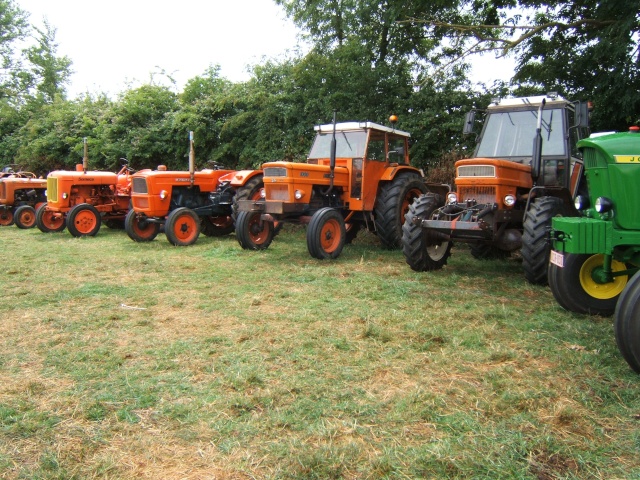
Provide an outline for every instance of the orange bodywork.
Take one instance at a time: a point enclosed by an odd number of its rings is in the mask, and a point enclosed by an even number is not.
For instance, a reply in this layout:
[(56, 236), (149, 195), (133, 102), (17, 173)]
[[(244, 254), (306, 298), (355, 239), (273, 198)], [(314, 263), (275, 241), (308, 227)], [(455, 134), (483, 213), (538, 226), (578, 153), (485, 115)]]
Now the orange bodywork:
[[(46, 179), (16, 177), (18, 176), (8, 176), (0, 179), (0, 205), (11, 207), (15, 206), (17, 202), (24, 204), (28, 204), (35, 207), (37, 203), (45, 201), (44, 193), (47, 187)], [(32, 193), (28, 196), (37, 200), (31, 204), (32, 202), (22, 199), (28, 192)]]

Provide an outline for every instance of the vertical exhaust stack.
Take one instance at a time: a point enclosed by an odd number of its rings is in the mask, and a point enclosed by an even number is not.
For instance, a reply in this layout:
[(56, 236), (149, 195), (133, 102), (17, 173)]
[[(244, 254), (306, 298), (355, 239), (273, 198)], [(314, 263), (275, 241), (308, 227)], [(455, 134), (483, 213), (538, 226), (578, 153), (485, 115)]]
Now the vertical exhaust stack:
[(334, 110), (333, 115), (333, 129), (331, 142), (330, 147), (330, 173), (329, 175), (330, 183), (327, 189), (323, 194), (328, 195), (332, 191), (334, 184), (334, 176), (336, 161), (336, 151), (337, 147), (336, 134), (336, 115), (338, 111)]
[(543, 110), (546, 104), (546, 99), (543, 99), (539, 108), (538, 113), (536, 132), (533, 144), (533, 151), (531, 165), (532, 178), (535, 184), (537, 183), (543, 169), (542, 162), (542, 137), (541, 133), (542, 127), (542, 116)]
[(83, 140), (84, 146), (83, 167), (83, 173), (86, 174), (88, 167), (88, 146), (87, 137), (84, 137)]
[(194, 138), (193, 131), (190, 131), (189, 134), (190, 145), (189, 158), (189, 165), (190, 183), (192, 187), (194, 184), (195, 162)]

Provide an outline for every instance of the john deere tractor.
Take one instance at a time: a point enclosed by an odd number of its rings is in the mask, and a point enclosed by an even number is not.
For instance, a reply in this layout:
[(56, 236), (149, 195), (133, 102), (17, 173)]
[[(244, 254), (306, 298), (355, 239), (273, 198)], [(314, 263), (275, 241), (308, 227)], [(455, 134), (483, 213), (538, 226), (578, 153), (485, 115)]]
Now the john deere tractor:
[(8, 171), (0, 177), (0, 226), (8, 226), (14, 224), (19, 228), (24, 229), (35, 227), (36, 220), (35, 209), (46, 201), (46, 180), (41, 178), (37, 178), (35, 174), (29, 172), (17, 171)]
[[(403, 252), (410, 267), (417, 271), (441, 269), (448, 261), (454, 241), (470, 244), (472, 256), (479, 259), (504, 257), (521, 248), (525, 276), (530, 283), (546, 284), (549, 247), (547, 240), (552, 218), (559, 215), (578, 215), (573, 209), (573, 198), (582, 185), (582, 162), (575, 148), (576, 142), (588, 134), (588, 109), (586, 103), (573, 103), (553, 94), (542, 96), (496, 100), (487, 108), (483, 128), (473, 157), (456, 162), (455, 190), (442, 192), (432, 189), (412, 203), (403, 226)], [(474, 110), (466, 116), (464, 133), (473, 133), (475, 114)]]
[(237, 199), (258, 198), (262, 187), (262, 172), (254, 170), (239, 171), (217, 168), (195, 171), (195, 156), (193, 144), (193, 135), (191, 131), (190, 140), (189, 171), (168, 171), (165, 166), (160, 166), (154, 171), (148, 170), (139, 172), (132, 177), (133, 182), (131, 195), (132, 207), (125, 220), (125, 228), (129, 237), (136, 242), (148, 242), (154, 240), (163, 225), (168, 242), (176, 246), (186, 246), (194, 244), (202, 232), (207, 236), (223, 236), (234, 232), (233, 207)]
[[(339, 256), (345, 244), (353, 240), (360, 229), (365, 228), (375, 232), (384, 246), (394, 248), (399, 246), (403, 219), (410, 203), (427, 190), (420, 170), (409, 165), (408, 143), (409, 133), (371, 122), (352, 122), (336, 123), (335, 114), (333, 123), (314, 127), (317, 134), (306, 163), (277, 161), (263, 164), (264, 178), (264, 196), (257, 200), (245, 200), (238, 203), (239, 212), (236, 223), (236, 236), (243, 249), (265, 250), (271, 243), (279, 227), (284, 223), (307, 224), (307, 247), (311, 256), (320, 259), (333, 259)], [(392, 115), (392, 122), (398, 120)]]
[[(575, 197), (575, 205), (582, 215), (578, 217), (553, 219), (551, 233), (553, 242), (548, 274), (550, 287), (558, 303), (567, 310), (585, 314), (611, 315), (628, 280), (640, 267), (640, 135), (638, 127), (633, 127), (627, 132), (596, 136), (581, 140), (577, 145), (583, 153), (589, 195)], [(638, 301), (637, 296), (628, 295), (620, 299), (622, 311), (626, 312), (628, 307), (625, 303)]]

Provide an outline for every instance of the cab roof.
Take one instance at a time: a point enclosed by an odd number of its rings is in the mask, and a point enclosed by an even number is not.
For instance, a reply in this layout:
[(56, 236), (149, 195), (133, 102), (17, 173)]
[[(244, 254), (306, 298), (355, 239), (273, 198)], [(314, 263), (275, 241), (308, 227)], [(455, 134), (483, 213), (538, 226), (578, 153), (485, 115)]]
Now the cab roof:
[[(336, 131), (353, 131), (358, 130), (373, 129), (390, 133), (396, 134), (401, 136), (410, 137), (410, 133), (399, 130), (372, 122), (359, 122), (354, 121), (350, 122), (335, 123)], [(329, 133), (333, 132), (333, 124), (326, 124), (324, 125), (315, 125), (314, 130), (320, 133)]]

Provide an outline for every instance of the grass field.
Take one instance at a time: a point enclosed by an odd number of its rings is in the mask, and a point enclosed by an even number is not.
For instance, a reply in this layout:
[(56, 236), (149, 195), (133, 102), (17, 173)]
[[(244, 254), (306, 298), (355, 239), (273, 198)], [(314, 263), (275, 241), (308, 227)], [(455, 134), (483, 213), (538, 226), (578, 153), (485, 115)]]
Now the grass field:
[(561, 310), (548, 289), (526, 284), (518, 260), (483, 262), (474, 260), (464, 246), (457, 246), (447, 268), (437, 272), (415, 273), (406, 265), (401, 252), (381, 250), (372, 234), (363, 234), (335, 261), (316, 261), (308, 256), (303, 230), (286, 228), (266, 252), (242, 251), (234, 237), (200, 239), (193, 247), (173, 248), (162, 235), (148, 244), (134, 244), (124, 232), (103, 228), (96, 238), (74, 239), (68, 233), (50, 234), (4, 226), (0, 231), (2, 300), (0, 317), (0, 479), (379, 479), (452, 478), (607, 479), (640, 478), (640, 377), (632, 373), (616, 349), (611, 318), (577, 316)]

